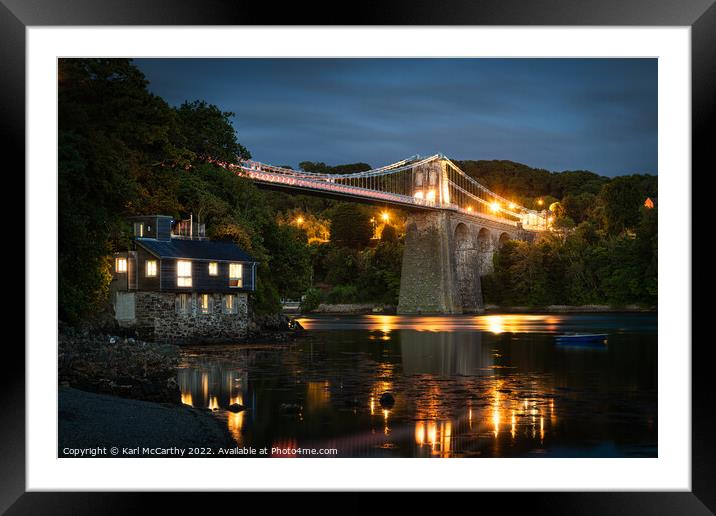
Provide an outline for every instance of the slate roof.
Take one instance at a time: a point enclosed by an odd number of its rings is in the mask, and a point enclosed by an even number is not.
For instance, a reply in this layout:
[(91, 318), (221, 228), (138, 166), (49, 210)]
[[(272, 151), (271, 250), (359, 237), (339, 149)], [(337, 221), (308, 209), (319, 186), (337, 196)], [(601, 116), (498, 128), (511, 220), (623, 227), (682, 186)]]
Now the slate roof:
[(255, 262), (253, 258), (236, 244), (226, 241), (195, 240), (183, 239), (159, 240), (147, 238), (136, 238), (135, 242), (152, 254), (160, 258), (182, 258), (200, 260)]

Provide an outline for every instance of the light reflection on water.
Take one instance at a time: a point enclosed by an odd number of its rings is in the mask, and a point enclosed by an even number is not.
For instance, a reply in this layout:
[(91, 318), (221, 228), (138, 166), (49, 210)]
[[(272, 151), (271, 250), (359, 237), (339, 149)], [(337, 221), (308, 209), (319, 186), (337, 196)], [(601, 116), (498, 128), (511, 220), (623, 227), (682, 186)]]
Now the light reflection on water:
[[(289, 346), (273, 347), (230, 346), (186, 348), (178, 376), (183, 402), (215, 410), (239, 445), (268, 446), (337, 447), (341, 456), (491, 457), (593, 453), (587, 448), (606, 445), (604, 456), (656, 456), (656, 315), (509, 315), (440, 317), (370, 316), (301, 318), (310, 337)], [(609, 345), (599, 349), (558, 347), (554, 341), (554, 332), (586, 330), (609, 333)], [(235, 414), (224, 410), (234, 402), (247, 408)], [(387, 404), (380, 396), (390, 392), (395, 400)]]
[(575, 330), (593, 328), (597, 323), (601, 329), (607, 327), (614, 331), (625, 331), (647, 329), (656, 331), (656, 318), (643, 317), (632, 315), (622, 315), (637, 323), (638, 327), (626, 327), (618, 320), (620, 316), (597, 314), (488, 314), (486, 315), (440, 316), (373, 315), (356, 316), (338, 316), (300, 317), (296, 319), (305, 329), (322, 331), (335, 330), (369, 330), (387, 336), (394, 330), (410, 330), (430, 332), (451, 332), (480, 331), (494, 334), (511, 333), (560, 333), (569, 329)]

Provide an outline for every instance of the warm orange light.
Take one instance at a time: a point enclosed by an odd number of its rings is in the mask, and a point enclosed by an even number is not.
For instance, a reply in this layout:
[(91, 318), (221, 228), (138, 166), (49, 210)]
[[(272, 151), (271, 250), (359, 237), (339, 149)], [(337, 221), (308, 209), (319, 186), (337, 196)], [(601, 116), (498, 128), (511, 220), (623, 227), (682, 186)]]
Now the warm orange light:
[(432, 202), (435, 201), (435, 192), (434, 190), (430, 190), (427, 194), (427, 200)]
[(415, 440), (418, 445), (422, 446), (425, 442), (425, 435), (426, 431), (424, 423), (421, 421), (417, 421), (415, 428)]
[(538, 205), (542, 206), (544, 202), (543, 199), (538, 199), (537, 202)]
[(387, 222), (388, 221), (390, 217), (388, 212), (386, 211), (387, 212), (383, 212), (381, 215), (382, 220)]
[(297, 225), (301, 225), (304, 221), (303, 217), (299, 216), (296, 220)]
[(185, 393), (181, 393), (181, 402), (184, 404), (188, 405), (193, 406), (192, 394), (189, 392)]
[(509, 208), (510, 210), (514, 209), (516, 205), (514, 204), (516, 203), (510, 202), (509, 204)]
[(423, 191), (419, 190), (414, 193), (414, 198), (417, 199), (423, 199), (424, 197)]
[(468, 206), (467, 209), (468, 212), (472, 212), (473, 209), (472, 206)]
[(490, 204), (490, 209), (494, 212), (495, 212), (499, 211), (501, 207), (499, 203), (498, 202), (494, 202)]
[(427, 440), (428, 444), (434, 446), (437, 440), (437, 422), (433, 421), (428, 422), (427, 436)]

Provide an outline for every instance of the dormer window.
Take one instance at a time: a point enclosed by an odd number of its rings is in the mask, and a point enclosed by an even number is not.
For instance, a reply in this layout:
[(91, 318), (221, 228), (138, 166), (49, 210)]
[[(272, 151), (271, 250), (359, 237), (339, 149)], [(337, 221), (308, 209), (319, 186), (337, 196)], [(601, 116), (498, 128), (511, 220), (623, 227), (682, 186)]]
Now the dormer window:
[(122, 257), (118, 257), (115, 261), (115, 271), (118, 273), (126, 273), (127, 271), (127, 259)]
[(242, 288), (242, 264), (238, 263), (229, 263), (229, 286), (233, 288)]
[(190, 261), (184, 260), (177, 260), (177, 287), (192, 287), (192, 265)]
[(209, 265), (209, 275), (212, 276), (217, 276), (218, 274), (218, 263), (216, 262), (210, 262)]

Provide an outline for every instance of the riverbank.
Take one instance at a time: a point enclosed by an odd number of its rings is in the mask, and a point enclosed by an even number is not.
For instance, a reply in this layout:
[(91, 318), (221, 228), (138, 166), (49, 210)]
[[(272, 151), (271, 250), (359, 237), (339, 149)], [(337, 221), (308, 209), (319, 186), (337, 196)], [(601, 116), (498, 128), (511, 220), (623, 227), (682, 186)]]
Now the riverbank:
[(609, 305), (549, 305), (541, 307), (519, 306), (502, 306), (489, 304), (485, 306), (485, 313), (657, 313), (657, 307), (645, 307), (637, 305), (611, 306)]
[(335, 304), (321, 303), (318, 307), (308, 313), (321, 314), (368, 314), (372, 313), (383, 314), (396, 314), (396, 306), (371, 303), (351, 303)]
[[(58, 393), (58, 455), (62, 457), (76, 456), (72, 450), (105, 448), (107, 453), (98, 457), (112, 456), (110, 449), (117, 446), (120, 456), (157, 456), (143, 451), (144, 448), (157, 448), (161, 450), (209, 447), (216, 449), (220, 447), (230, 448), (236, 445), (228, 431), (210, 412), (185, 406), (128, 399), (105, 394), (94, 393), (61, 386)], [(122, 449), (137, 450), (137, 453), (122, 453)]]
[[(605, 305), (551, 305), (539, 307), (527, 306), (503, 306), (488, 304), (485, 308), (485, 313), (491, 314), (504, 313), (657, 313), (657, 307), (647, 307), (636, 305), (615, 306)], [(381, 314), (389, 315), (397, 313), (396, 307), (370, 303), (360, 304), (321, 304), (317, 308), (306, 313), (296, 313), (296, 316), (314, 314), (352, 315)]]

